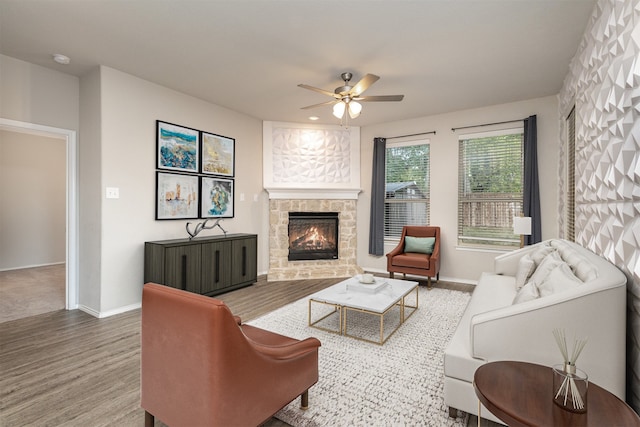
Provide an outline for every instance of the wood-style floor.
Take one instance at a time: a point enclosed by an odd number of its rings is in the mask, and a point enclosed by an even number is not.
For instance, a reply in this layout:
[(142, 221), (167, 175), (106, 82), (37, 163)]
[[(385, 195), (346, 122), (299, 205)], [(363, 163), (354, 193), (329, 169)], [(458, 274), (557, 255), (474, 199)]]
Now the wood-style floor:
[[(140, 309), (100, 320), (78, 310), (60, 310), (52, 312), (0, 323), (0, 427), (43, 426), (143, 426), (145, 413), (139, 406), (140, 334)], [(234, 312), (245, 320), (253, 319), (335, 283), (342, 279), (325, 279), (288, 282), (268, 282), (261, 280), (255, 285), (219, 296)], [(471, 286), (441, 282), (433, 285), (469, 291)], [(265, 425), (272, 427), (287, 425), (273, 418)], [(164, 424), (156, 420), (157, 427)]]

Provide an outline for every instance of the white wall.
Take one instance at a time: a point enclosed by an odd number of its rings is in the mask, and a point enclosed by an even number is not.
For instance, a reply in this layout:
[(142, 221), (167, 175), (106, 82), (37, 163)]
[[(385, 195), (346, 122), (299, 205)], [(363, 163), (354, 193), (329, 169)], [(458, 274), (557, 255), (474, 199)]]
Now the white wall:
[[(268, 217), (264, 216), (266, 200), (262, 193), (262, 121), (180, 93), (107, 67), (101, 67), (82, 82), (83, 100), (86, 94), (94, 101), (99, 90), (99, 106), (93, 105), (91, 131), (92, 148), (100, 147), (99, 180), (95, 175), (95, 165), (90, 172), (83, 167), (80, 171), (80, 181), (83, 186), (85, 176), (89, 176), (90, 186), (87, 190), (95, 204), (100, 203), (101, 228), (95, 238), (101, 239), (100, 247), (99, 276), (100, 300), (98, 305), (92, 300), (89, 308), (105, 315), (140, 303), (143, 280), (143, 258), (145, 241), (187, 237), (184, 220), (155, 221), (156, 119), (235, 138), (236, 142), (235, 217), (221, 222), (228, 232), (259, 234), (258, 272), (266, 271), (268, 258), (264, 248)], [(118, 187), (120, 199), (104, 199), (105, 187)], [(83, 242), (94, 238), (88, 231), (82, 237)], [(200, 234), (221, 234), (218, 229)], [(92, 153), (94, 161), (98, 154)], [(244, 201), (239, 200), (244, 193)], [(83, 133), (85, 120), (83, 115)]]
[[(433, 131), (437, 134), (421, 137), (430, 139), (431, 173), (431, 198), (430, 223), (441, 227), (441, 278), (471, 283), (475, 282), (483, 271), (492, 271), (495, 252), (459, 249), (457, 245), (458, 136), (465, 133), (514, 127), (514, 124), (470, 129), (452, 132), (451, 128), (527, 118), (531, 115), (537, 115), (539, 168), (541, 200), (542, 239), (557, 237), (557, 190), (558, 150), (557, 97), (550, 96), (542, 98), (451, 113), (365, 127), (361, 128), (361, 181), (363, 189), (358, 201), (358, 264), (365, 269), (386, 272), (386, 257), (376, 257), (368, 254), (370, 190), (374, 137), (388, 137)], [(395, 247), (395, 243), (389, 241), (385, 246), (385, 254)]]
[(65, 263), (66, 237), (66, 140), (24, 133), (0, 130), (0, 199), (0, 270), (6, 270), (61, 263)]
[(0, 117), (8, 119), (78, 131), (79, 126), (79, 78), (3, 55), (0, 55)]

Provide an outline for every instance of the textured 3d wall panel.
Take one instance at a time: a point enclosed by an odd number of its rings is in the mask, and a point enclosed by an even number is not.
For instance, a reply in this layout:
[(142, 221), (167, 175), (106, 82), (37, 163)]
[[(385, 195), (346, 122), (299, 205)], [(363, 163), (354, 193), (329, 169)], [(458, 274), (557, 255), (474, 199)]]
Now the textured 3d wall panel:
[(273, 181), (277, 183), (346, 183), (351, 181), (350, 158), (350, 134), (348, 130), (319, 130), (274, 128), (272, 144), (273, 172)]
[(565, 119), (574, 104), (576, 115), (576, 133), (575, 218), (576, 242), (607, 258), (625, 272), (629, 280), (627, 374), (631, 380), (627, 391), (628, 399), (636, 411), (640, 411), (640, 0), (599, 0), (584, 35), (581, 45), (572, 62), (560, 94), (561, 148), (560, 171), (561, 195), (560, 230), (564, 230), (564, 218), (566, 186), (566, 146)]

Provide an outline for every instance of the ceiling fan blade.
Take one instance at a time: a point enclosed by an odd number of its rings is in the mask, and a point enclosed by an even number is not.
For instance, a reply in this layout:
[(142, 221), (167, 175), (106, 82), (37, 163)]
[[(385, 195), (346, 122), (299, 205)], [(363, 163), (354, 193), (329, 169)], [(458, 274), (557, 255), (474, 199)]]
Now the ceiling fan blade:
[(354, 98), (354, 100), (356, 100), (362, 102), (369, 102), (392, 101), (402, 101), (404, 97), (404, 95), (383, 95), (381, 96), (366, 96)]
[(350, 94), (354, 96), (358, 96), (366, 90), (369, 86), (377, 81), (381, 77), (371, 74), (367, 74), (350, 90)]
[(311, 105), (304, 107), (300, 108), (303, 109), (310, 109), (322, 106), (335, 104), (336, 103), (340, 101), (336, 100), (331, 100), (333, 101), (329, 101), (317, 104)]
[(318, 88), (304, 84), (298, 84), (299, 87), (314, 91), (322, 94), (330, 96), (336, 98), (340, 96), (335, 94), (335, 93)]

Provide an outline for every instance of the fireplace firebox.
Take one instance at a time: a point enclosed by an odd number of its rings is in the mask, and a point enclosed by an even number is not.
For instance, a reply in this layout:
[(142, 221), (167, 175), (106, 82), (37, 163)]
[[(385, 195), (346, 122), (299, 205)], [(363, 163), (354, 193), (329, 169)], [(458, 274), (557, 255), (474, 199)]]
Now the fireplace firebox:
[(289, 238), (289, 250), (288, 261), (338, 259), (338, 241), (339, 220), (337, 212), (289, 212), (289, 224), (288, 228)]

